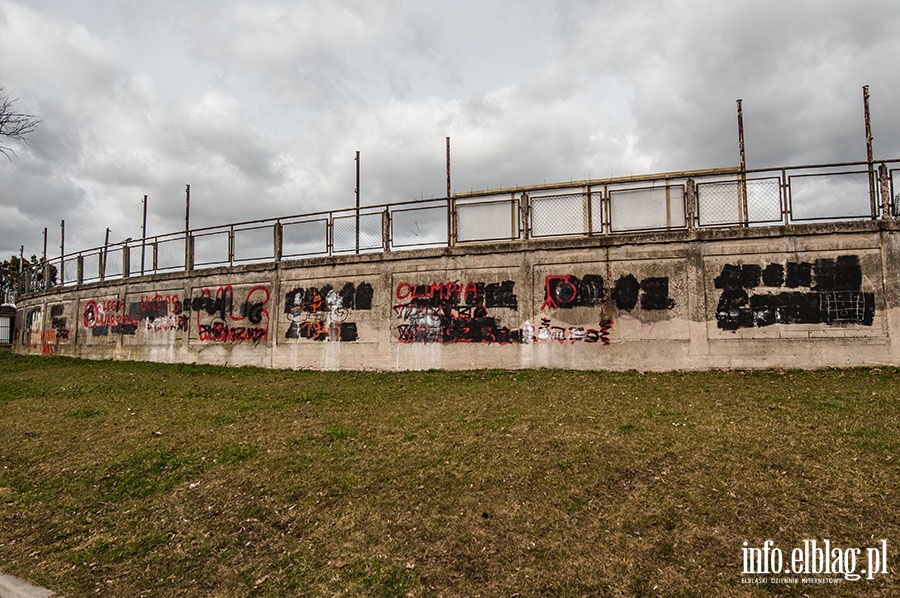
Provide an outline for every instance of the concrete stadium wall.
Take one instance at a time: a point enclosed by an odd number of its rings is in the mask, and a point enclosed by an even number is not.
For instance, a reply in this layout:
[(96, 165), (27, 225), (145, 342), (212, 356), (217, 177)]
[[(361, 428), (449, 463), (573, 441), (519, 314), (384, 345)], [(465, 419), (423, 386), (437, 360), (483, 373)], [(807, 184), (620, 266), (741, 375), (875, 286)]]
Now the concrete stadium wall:
[(259, 366), (281, 368), (406, 370), (414, 369), (541, 368), (639, 370), (900, 365), (900, 226), (893, 221), (879, 221), (782, 227), (723, 229), (472, 245), (436, 249), (323, 258), (129, 278), (47, 291), (24, 298), (17, 306), (14, 350), (19, 353), (65, 355), (88, 358)]

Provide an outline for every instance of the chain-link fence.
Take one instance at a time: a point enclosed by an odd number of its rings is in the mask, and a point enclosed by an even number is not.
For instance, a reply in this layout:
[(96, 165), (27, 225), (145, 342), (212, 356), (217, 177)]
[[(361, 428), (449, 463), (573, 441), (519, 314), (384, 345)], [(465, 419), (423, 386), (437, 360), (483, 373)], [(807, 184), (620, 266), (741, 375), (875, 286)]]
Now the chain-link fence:
[(390, 245), (395, 248), (426, 247), (447, 245), (449, 236), (448, 206), (445, 200), (441, 205), (426, 207), (405, 207), (393, 210), (389, 214), (391, 228)]
[(529, 197), (531, 205), (530, 210), (530, 233), (532, 237), (572, 236), (589, 234), (600, 229), (602, 225), (602, 216), (599, 200), (600, 194), (591, 194), (583, 192), (578, 194), (540, 195), (533, 195)]
[(383, 216), (381, 212), (377, 213), (353, 214), (348, 215), (334, 216), (332, 220), (332, 252), (337, 253), (344, 253), (378, 251), (383, 248), (382, 238)]
[(307, 257), (541, 238), (587, 236), (731, 226), (758, 226), (819, 221), (900, 218), (900, 159), (874, 164), (854, 163), (752, 170), (720, 169), (530, 187), (455, 195), (451, 198), (404, 202), (240, 223), (159, 236), (84, 251), (50, 260), (36, 270), (28, 266), (19, 280), (20, 293), (36, 292), (47, 286), (82, 284), (99, 280), (199, 268)]
[[(128, 252), (129, 276), (143, 275), (147, 271), (148, 255), (148, 249), (145, 243), (127, 247)], [(152, 253), (150, 257), (152, 267)]]
[(182, 236), (165, 239), (157, 239), (153, 246), (153, 268), (154, 272), (158, 272), (181, 269), (185, 269), (185, 238)]
[(791, 221), (867, 219), (874, 218), (870, 182), (870, 174), (866, 171), (827, 174), (807, 173), (788, 176)]
[(274, 227), (270, 223), (242, 228), (235, 228), (233, 232), (233, 262), (260, 262), (271, 261), (275, 258)]
[(83, 254), (82, 255), (82, 282), (86, 283), (100, 280), (101, 276), (101, 250), (94, 250)]
[(742, 224), (743, 204), (741, 186), (738, 181), (723, 181), (717, 182), (701, 183), (697, 185), (697, 219), (699, 226), (704, 227)]
[(193, 247), (194, 266), (196, 267), (225, 265), (230, 263), (230, 236), (228, 231), (217, 231), (215, 232), (201, 233), (193, 235), (192, 239)]
[(303, 219), (295, 221), (284, 222), (282, 226), (282, 256), (286, 258), (293, 258), (327, 254), (328, 248), (328, 219), (323, 217), (308, 219)]
[(696, 219), (697, 226), (704, 227), (727, 226), (747, 224), (776, 224), (782, 222), (784, 211), (780, 179), (773, 177), (740, 178), (736, 180), (698, 183), (696, 187), (698, 209)]
[(105, 279), (115, 279), (122, 278), (123, 274), (123, 250), (121, 246), (105, 247), (102, 253), (103, 266), (102, 267), (103, 275)]
[(516, 196), (510, 199), (494, 200), (480, 200), (468, 199), (456, 202), (456, 241), (460, 242), (512, 240), (519, 238), (520, 233), (517, 216), (519, 204)]
[(79, 270), (78, 263), (78, 256), (67, 256), (62, 262), (63, 265), (62, 269), (61, 282), (66, 283), (77, 283), (78, 281)]
[(686, 227), (685, 212), (685, 199), (684, 186), (668, 184), (660, 187), (641, 187), (629, 189), (614, 189), (609, 191), (610, 221), (611, 232), (622, 232), (673, 229), (680, 229)]

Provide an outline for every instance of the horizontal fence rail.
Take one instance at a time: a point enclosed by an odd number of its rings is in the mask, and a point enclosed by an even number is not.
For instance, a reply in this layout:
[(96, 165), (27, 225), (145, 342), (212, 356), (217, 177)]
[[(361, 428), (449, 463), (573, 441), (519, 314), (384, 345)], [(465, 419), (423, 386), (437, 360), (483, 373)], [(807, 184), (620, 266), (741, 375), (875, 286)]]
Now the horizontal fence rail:
[(747, 170), (732, 168), (595, 180), (458, 194), (447, 198), (401, 202), (222, 225), (128, 241), (80, 251), (26, 267), (19, 276), (16, 287), (19, 296), (52, 288), (151, 274), (312, 257), (384, 252), (491, 242), (511, 242), (554, 237), (585, 237), (651, 231), (674, 231), (701, 228), (785, 225), (818, 222), (900, 218), (900, 159), (873, 163), (863, 162)]

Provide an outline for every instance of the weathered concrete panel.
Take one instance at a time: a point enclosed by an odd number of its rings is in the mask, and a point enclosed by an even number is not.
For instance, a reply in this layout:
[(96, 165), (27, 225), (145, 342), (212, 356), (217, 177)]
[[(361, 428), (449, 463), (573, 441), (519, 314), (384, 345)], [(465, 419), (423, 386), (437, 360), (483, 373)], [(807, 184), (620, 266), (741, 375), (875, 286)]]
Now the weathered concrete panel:
[(315, 259), (139, 277), (35, 294), (18, 304), (14, 350), (24, 353), (70, 355), (83, 357), (317, 369), (540, 368), (673, 370), (677, 369), (840, 366), (900, 363), (895, 341), (900, 333), (900, 230), (892, 221), (743, 229), (710, 230), (519, 242)]

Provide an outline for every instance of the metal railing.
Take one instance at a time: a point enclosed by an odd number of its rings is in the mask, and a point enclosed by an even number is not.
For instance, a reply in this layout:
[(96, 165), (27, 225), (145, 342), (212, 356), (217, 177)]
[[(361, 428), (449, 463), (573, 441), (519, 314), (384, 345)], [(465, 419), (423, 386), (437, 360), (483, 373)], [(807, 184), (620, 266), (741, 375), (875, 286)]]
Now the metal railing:
[(383, 252), (493, 242), (511, 242), (554, 237), (587, 237), (651, 231), (671, 231), (716, 227), (741, 227), (900, 218), (900, 160), (888, 160), (876, 163), (862, 162), (746, 170), (731, 168), (604, 179), (457, 194), (448, 198), (392, 203), (228, 224), (122, 242), (81, 251), (45, 261), (23, 271), (16, 288), (20, 296), (49, 288), (158, 273), (321, 256)]

